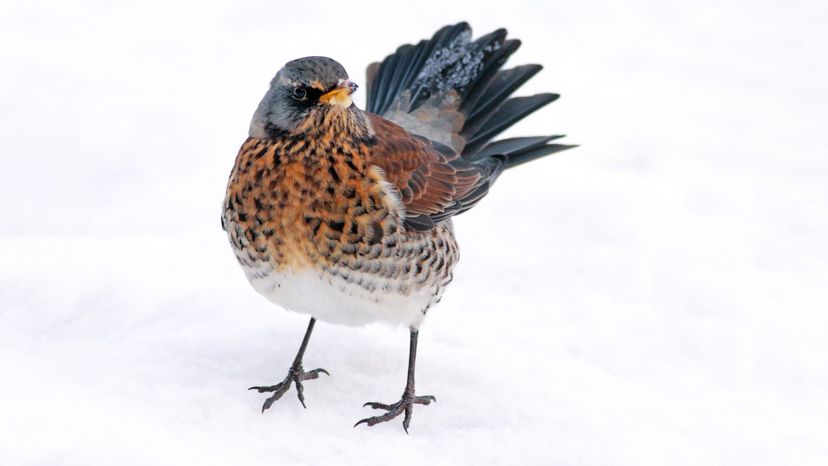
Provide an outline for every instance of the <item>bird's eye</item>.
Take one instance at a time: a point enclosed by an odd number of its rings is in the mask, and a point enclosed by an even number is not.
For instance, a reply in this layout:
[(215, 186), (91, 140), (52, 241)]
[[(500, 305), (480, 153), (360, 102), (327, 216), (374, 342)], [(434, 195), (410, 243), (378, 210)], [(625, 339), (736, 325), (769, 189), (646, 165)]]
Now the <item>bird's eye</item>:
[(292, 93), (292, 97), (297, 100), (303, 100), (306, 98), (307, 92), (304, 87), (300, 86), (296, 86), (295, 88), (294, 86)]

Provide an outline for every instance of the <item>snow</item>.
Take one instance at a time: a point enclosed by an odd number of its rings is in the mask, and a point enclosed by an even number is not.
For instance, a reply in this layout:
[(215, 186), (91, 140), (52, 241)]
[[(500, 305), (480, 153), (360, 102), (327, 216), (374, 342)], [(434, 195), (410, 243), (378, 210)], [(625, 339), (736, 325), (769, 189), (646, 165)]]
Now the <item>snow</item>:
[(483, 60), (487, 53), (497, 50), (499, 46), (497, 42), (491, 43), (484, 47), (475, 47), (467, 30), (458, 34), (454, 39), (444, 46), (433, 51), (424, 64), (422, 69), (410, 87), (414, 89), (421, 87), (425, 88), (429, 93), (434, 90), (440, 93), (454, 89), (461, 89), (477, 78), (483, 66)]
[[(825, 2), (567, 2), (510, 2), (509, 9), (433, 2), (399, 10), (387, 3), (319, 2), (288, 7), (270, 2), (90, 2), (8, 3), (0, 20), (0, 126), (3, 212), (0, 233), (0, 465), (359, 464), (403, 464), (828, 465), (828, 212), (827, 63), (821, 45), (827, 42)], [(546, 66), (520, 93), (559, 92), (563, 98), (513, 130), (510, 135), (569, 133), (565, 141), (583, 146), (504, 174), (488, 199), (455, 221), (462, 257), (454, 282), (420, 331), (417, 392), (437, 396), (437, 404), (416, 408), (408, 437), (398, 421), (369, 428), (350, 426), (372, 412), (361, 403), (397, 400), (404, 384), (408, 341), (405, 328), (317, 326), (305, 357), (305, 368), (324, 367), (332, 375), (305, 383), (306, 411), (291, 392), (264, 415), (259, 412), (264, 397), (245, 388), (281, 380), (298, 347), (307, 321), (268, 303), (247, 284), (219, 226), (219, 212), (227, 176), (252, 114), (273, 73), (290, 58), (321, 54), (337, 58), (360, 84), (364, 67), (402, 45), (429, 36), (441, 25), (468, 19), (477, 36), (503, 26), (524, 42), (511, 64), (539, 62)]]

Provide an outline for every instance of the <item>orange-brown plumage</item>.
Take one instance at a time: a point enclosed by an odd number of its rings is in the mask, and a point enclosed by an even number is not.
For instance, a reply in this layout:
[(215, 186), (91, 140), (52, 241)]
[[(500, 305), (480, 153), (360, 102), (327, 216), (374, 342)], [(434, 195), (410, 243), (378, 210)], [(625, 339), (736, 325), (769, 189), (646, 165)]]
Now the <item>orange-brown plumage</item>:
[[(337, 128), (348, 125), (343, 114), (333, 113), (320, 118), (310, 134), (287, 134), (271, 139), (248, 138), (242, 146), (228, 184), (223, 221), (238, 258), (252, 280), (270, 280), (273, 274), (293, 275), (311, 269), (330, 279), (328, 275), (349, 280), (354, 272), (369, 273), (381, 278), (382, 283), (356, 280), (356, 285), (371, 290), (380, 286), (393, 293), (406, 296), (419, 290), (427, 291), (429, 299), (416, 305), (421, 313), (406, 324), (417, 324), (450, 279), (452, 265), (456, 262), (457, 250), (449, 225), (426, 232), (406, 229), (404, 224), (406, 208), (430, 202), (437, 207), (451, 201), (444, 193), (452, 185), (435, 177), (436, 183), (426, 180), (422, 187), (404, 188), (410, 202), (402, 202), (396, 180), (410, 181), (421, 167), (438, 167), (448, 162), (430, 146), (409, 135), (401, 128), (376, 116), (370, 116), (371, 127), (359, 137), (337, 136)], [(410, 161), (402, 164), (388, 163), (400, 159)], [(450, 174), (455, 170), (446, 167), (443, 172)], [(425, 173), (437, 172), (441, 168), (432, 168)], [(407, 152), (394, 152), (403, 147)], [(351, 320), (347, 315), (341, 321)]]

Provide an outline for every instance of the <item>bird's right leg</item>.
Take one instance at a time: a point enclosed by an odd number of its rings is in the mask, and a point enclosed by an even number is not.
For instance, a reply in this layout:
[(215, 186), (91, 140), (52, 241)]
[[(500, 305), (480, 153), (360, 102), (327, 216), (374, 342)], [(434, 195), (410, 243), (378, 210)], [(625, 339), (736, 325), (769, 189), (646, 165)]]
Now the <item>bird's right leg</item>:
[(315, 324), (315, 319), (311, 318), (299, 350), (284, 380), (276, 385), (268, 386), (254, 386), (248, 390), (256, 390), (260, 393), (273, 392), (273, 395), (266, 399), (263, 405), (262, 412), (270, 408), (272, 404), (283, 396), (287, 392), (290, 387), (291, 383), (295, 384), (298, 397), (302, 405), (306, 408), (304, 400), (302, 380), (318, 379), (320, 373), (330, 375), (326, 370), (319, 368), (305, 372), (302, 365), (303, 356)]
[(374, 402), (365, 403), (364, 406), (387, 411), (384, 414), (363, 419), (357, 422), (354, 427), (361, 424), (372, 426), (382, 422), (386, 422), (404, 413), (403, 427), (407, 434), (410, 423), (414, 404), (428, 405), (432, 402), (436, 402), (436, 398), (430, 395), (424, 396), (419, 396), (415, 395), (415, 365), (417, 348), (418, 330), (410, 328), (410, 340), (408, 373), (407, 382), (401, 399), (395, 403), (389, 404)]

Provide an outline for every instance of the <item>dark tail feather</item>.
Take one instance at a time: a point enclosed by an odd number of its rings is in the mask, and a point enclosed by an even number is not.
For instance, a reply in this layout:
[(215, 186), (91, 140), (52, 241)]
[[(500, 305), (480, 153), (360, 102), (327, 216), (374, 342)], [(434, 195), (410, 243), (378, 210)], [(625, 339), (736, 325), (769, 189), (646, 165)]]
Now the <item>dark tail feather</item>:
[(463, 153), (464, 157), (473, 155), (496, 136), (536, 110), (557, 99), (560, 95), (548, 93), (525, 97), (514, 97), (507, 100), (494, 110), (486, 115), (486, 119), (474, 127), (464, 127), (460, 134), (467, 140)]
[[(398, 123), (411, 132), (449, 145), (466, 159), (479, 163), (490, 157), (503, 156), (502, 167), (508, 168), (575, 146), (547, 143), (561, 136), (515, 138), (491, 142), (495, 137), (525, 117), (558, 98), (557, 94), (548, 93), (525, 97), (509, 97), (522, 85), (542, 69), (541, 65), (525, 65), (501, 71), (504, 62), (522, 45), (518, 39), (506, 39), (506, 30), (500, 28), (471, 42), (471, 29), (467, 23), (463, 22), (455, 25), (443, 27), (429, 40), (420, 41), (417, 45), (405, 45), (379, 63), (372, 64), (368, 70), (368, 111), (382, 115)], [(428, 113), (418, 112), (419, 118), (411, 118), (410, 113), (428, 109)], [(455, 99), (444, 99), (451, 92)], [(463, 125), (454, 125), (455, 118)]]
[(499, 29), (470, 43), (471, 30), (467, 23), (461, 23), (456, 26), (463, 26), (454, 35), (450, 35), (450, 41), (437, 46), (434, 53), (424, 65), (415, 81), (409, 111), (414, 111), (422, 105), (433, 95), (453, 90), (458, 92), (461, 102), (479, 85), (486, 82), (502, 65), (508, 56), (502, 46), (506, 36), (506, 29)]
[(382, 115), (387, 111), (396, 98), (400, 97), (405, 90), (411, 91), (411, 107), (415, 106), (419, 99), (423, 98), (431, 83), (421, 78), (427, 61), (435, 55), (441, 53), (448, 55), (447, 51), (456, 50), (470, 35), (470, 29), (468, 23), (462, 22), (452, 26), (446, 26), (437, 31), (430, 40), (422, 40), (415, 47), (409, 44), (399, 47), (395, 53), (387, 57), (380, 63), (371, 64), (368, 71), (368, 103), (366, 110), (370, 112)]
[(469, 158), (470, 162), (484, 159), (495, 156), (505, 156), (505, 169), (507, 169), (534, 160), (538, 158), (578, 146), (576, 145), (550, 144), (548, 142), (564, 137), (564, 135), (552, 135), (554, 136), (536, 137), (522, 137), (505, 139), (493, 142)]
[[(466, 98), (463, 104), (462, 109), (467, 116), (466, 128), (480, 120), (486, 120), (478, 117), (483, 116), (494, 110), (508, 98), (511, 94), (543, 68), (539, 65), (523, 65), (511, 69), (498, 71), (493, 80), (486, 86), (482, 86), (479, 92)], [(515, 41), (519, 46), (519, 42), (515, 40)]]

